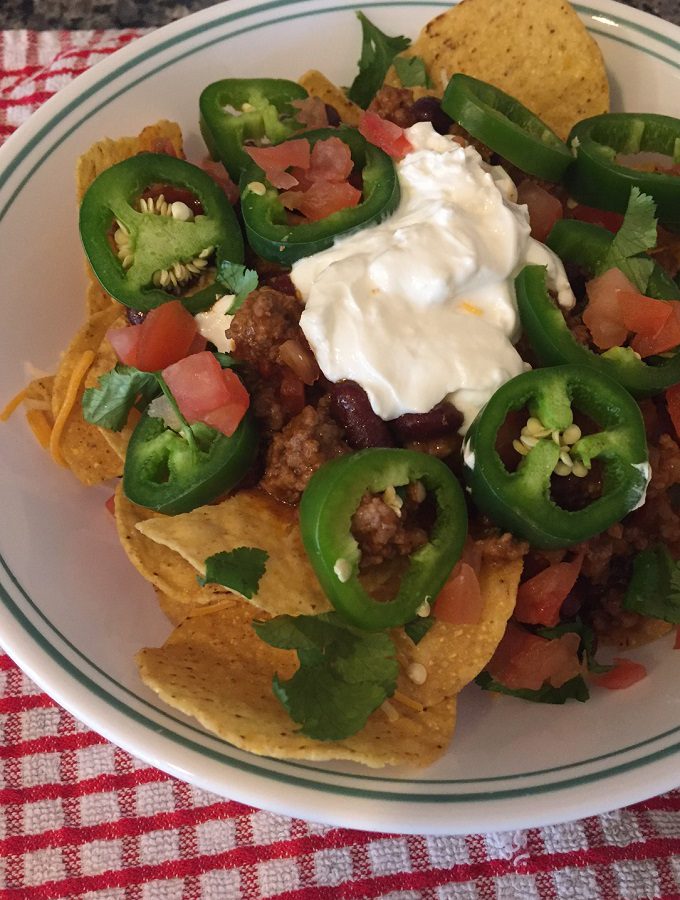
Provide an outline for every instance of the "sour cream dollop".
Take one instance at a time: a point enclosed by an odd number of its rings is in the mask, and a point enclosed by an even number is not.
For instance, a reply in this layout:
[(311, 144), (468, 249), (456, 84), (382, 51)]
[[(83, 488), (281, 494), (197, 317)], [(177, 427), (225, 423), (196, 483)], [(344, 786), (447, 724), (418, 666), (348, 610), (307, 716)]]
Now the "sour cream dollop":
[(478, 152), (434, 131), (430, 123), (418, 123), (405, 131), (414, 149), (397, 166), (402, 199), (396, 211), (381, 223), (339, 240), (330, 248), (295, 263), (291, 276), (305, 303), (300, 325), (324, 374), (332, 383), (349, 378), (365, 388), (374, 411), (385, 421), (411, 412), (426, 412), (446, 398), (464, 414), (464, 431), (497, 387), (528, 368), (512, 345), (520, 334), (513, 279), (527, 262), (547, 265), (549, 284), (566, 308), (575, 302), (560, 260), (547, 248), (531, 238), (527, 208), (516, 204), (516, 189), (504, 169), (485, 165)]

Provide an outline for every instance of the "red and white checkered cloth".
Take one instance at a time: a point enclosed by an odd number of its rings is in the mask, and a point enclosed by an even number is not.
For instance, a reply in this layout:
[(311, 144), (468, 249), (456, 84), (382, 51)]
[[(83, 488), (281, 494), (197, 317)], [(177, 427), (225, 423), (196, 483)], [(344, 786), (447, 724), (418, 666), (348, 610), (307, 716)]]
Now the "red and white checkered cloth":
[[(322, 900), (326, 898), (388, 898), (392, 900), (606, 900), (642, 900), (680, 898), (680, 790), (617, 812), (560, 826), (460, 837), (398, 836), (337, 829), (263, 812), (213, 795), (176, 780), (136, 760), (75, 720), (28, 680), (5, 655), (0, 659), (0, 898), (112, 900)], [(137, 31), (0, 33), (0, 141), (26, 119), (33, 110), (84, 69), (139, 35)]]

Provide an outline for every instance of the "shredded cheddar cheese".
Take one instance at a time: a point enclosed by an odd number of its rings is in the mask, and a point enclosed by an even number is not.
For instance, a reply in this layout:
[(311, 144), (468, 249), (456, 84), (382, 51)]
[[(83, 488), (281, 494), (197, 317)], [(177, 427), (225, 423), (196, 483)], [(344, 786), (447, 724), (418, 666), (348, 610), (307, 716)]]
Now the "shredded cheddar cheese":
[(95, 358), (95, 353), (91, 350), (85, 350), (81, 356), (78, 362), (73, 369), (67, 387), (63, 403), (57, 415), (51, 432), (49, 444), (50, 452), (55, 462), (64, 467), (68, 465), (61, 452), (61, 439), (66, 422), (74, 406), (80, 386), (87, 372)]
[(0, 413), (0, 421), (7, 421), (20, 404), (24, 401), (28, 394), (28, 387), (21, 390), (11, 399)]
[(423, 704), (415, 700), (399, 691), (395, 691), (392, 697), (393, 700), (401, 704), (418, 712), (422, 712), (424, 708)]

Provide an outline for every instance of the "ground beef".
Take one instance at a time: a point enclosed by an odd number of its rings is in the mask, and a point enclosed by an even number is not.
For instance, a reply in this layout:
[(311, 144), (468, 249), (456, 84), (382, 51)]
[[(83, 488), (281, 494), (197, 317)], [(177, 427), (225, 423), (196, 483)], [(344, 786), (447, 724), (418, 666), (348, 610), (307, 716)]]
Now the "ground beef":
[[(601, 640), (621, 646), (635, 646), (653, 639), (671, 629), (668, 624), (625, 610), (622, 603), (632, 570), (632, 561), (637, 553), (657, 543), (664, 543), (674, 558), (680, 559), (680, 516), (672, 502), (672, 488), (680, 483), (680, 446), (669, 434), (663, 434), (655, 440), (648, 432), (650, 462), (652, 473), (645, 504), (605, 532), (580, 545), (585, 554), (579, 582), (584, 595), (583, 615), (592, 624)], [(655, 429), (659, 418), (650, 414), (654, 400), (642, 405), (646, 411), (645, 420), (649, 428)]]
[(265, 377), (271, 374), (278, 364), (278, 351), (281, 344), (288, 340), (304, 341), (304, 336), (298, 324), (303, 307), (297, 298), (266, 286), (257, 289), (250, 294), (235, 315), (227, 332), (227, 336), (235, 341), (233, 354), (237, 359), (250, 363)]
[(298, 504), (303, 491), (312, 475), (323, 463), (350, 451), (343, 438), (343, 431), (330, 416), (328, 397), (323, 397), (316, 408), (308, 405), (286, 425), (281, 432), (274, 435), (267, 454), (265, 473), (260, 486), (277, 499), (288, 504)]
[(414, 100), (413, 93), (410, 89), (396, 87), (384, 84), (375, 95), (367, 110), (404, 128), (414, 125), (416, 118), (413, 109)]
[(379, 495), (365, 494), (352, 518), (352, 534), (357, 541), (361, 552), (361, 568), (377, 565), (400, 556), (408, 556), (428, 541), (427, 531), (414, 521), (407, 504), (403, 505), (399, 513)]
[(258, 423), (261, 437), (265, 440), (275, 433), (280, 431), (290, 420), (294, 413), (282, 400), (280, 393), (280, 378), (273, 377), (263, 378), (256, 369), (250, 366), (244, 366), (239, 369), (239, 374), (247, 389), (250, 396), (250, 409)]

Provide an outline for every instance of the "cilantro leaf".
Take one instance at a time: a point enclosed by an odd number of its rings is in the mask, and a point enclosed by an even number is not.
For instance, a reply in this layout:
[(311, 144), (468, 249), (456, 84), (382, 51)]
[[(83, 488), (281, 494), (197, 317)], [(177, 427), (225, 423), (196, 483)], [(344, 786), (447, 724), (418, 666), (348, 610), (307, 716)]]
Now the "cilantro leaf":
[(144, 406), (161, 392), (156, 374), (152, 372), (143, 372), (131, 366), (126, 366), (119, 363), (109, 372), (101, 376), (96, 387), (87, 388), (84, 392), (82, 406), (84, 419), (89, 423), (115, 431), (120, 431), (126, 423), (130, 411), (141, 396)]
[(271, 646), (297, 650), (300, 667), (290, 679), (283, 681), (274, 675), (273, 692), (294, 721), (301, 725), (300, 733), (318, 740), (342, 740), (363, 728), (370, 714), (395, 692), (398, 669), (394, 645), (388, 634), (365, 632), (345, 624), (335, 612), (316, 615), (297, 616), (283, 615), (266, 622), (254, 622), (253, 626), (259, 637)]
[(228, 353), (219, 351), (213, 351), (213, 354), (223, 369), (228, 368), (233, 368), (239, 365), (238, 361)]
[(258, 276), (255, 271), (237, 263), (225, 260), (220, 265), (216, 275), (216, 280), (229, 293), (235, 295), (234, 300), (228, 312), (232, 314), (239, 309), (250, 292), (256, 289), (258, 285)]
[(418, 617), (409, 622), (404, 625), (404, 630), (408, 637), (412, 640), (414, 644), (418, 644), (423, 638), (434, 624), (435, 620), (431, 615), (426, 617)]
[(396, 72), (402, 84), (405, 88), (419, 86), (430, 88), (432, 84), (426, 69), (424, 61), (421, 57), (416, 56), (412, 57), (404, 57), (396, 56), (393, 61)]
[(230, 551), (219, 552), (206, 559), (206, 574), (204, 578), (198, 576), (198, 584), (216, 583), (222, 585), (248, 599), (252, 598), (257, 592), (260, 580), (264, 573), (268, 553), (262, 549), (249, 547), (241, 547)]
[(598, 274), (614, 267), (620, 269), (641, 293), (645, 293), (654, 265), (653, 260), (645, 255), (646, 251), (655, 247), (657, 239), (655, 204), (651, 197), (640, 192), (639, 187), (635, 186), (631, 190), (630, 197), (622, 225), (614, 237), (605, 255), (598, 266)]
[(569, 699), (574, 699), (580, 702), (584, 702), (589, 699), (589, 692), (583, 677), (579, 675), (571, 679), (558, 688), (554, 688), (547, 681), (538, 690), (524, 689), (510, 689), (494, 679), (488, 672), (484, 671), (477, 676), (475, 681), (482, 689), (507, 695), (534, 702), (553, 704), (563, 704)]
[(624, 608), (642, 615), (663, 620), (673, 624), (680, 624), (680, 563), (675, 561), (665, 545), (657, 544), (638, 553), (633, 562), (633, 572), (623, 602)]
[(358, 65), (359, 71), (347, 93), (348, 98), (365, 110), (382, 84), (386, 74), (395, 56), (410, 45), (410, 40), (403, 36), (389, 37), (377, 28), (360, 10), (356, 14), (360, 21), (362, 29), (362, 45), (361, 54)]
[(577, 617), (574, 621), (562, 623), (552, 628), (539, 628), (536, 633), (540, 636), (549, 639), (555, 639), (567, 633), (577, 633), (580, 638), (580, 644), (577, 653), (580, 661), (585, 658), (588, 670), (593, 673), (600, 674), (611, 670), (612, 666), (598, 663), (595, 658), (596, 646), (595, 634), (592, 628)]

